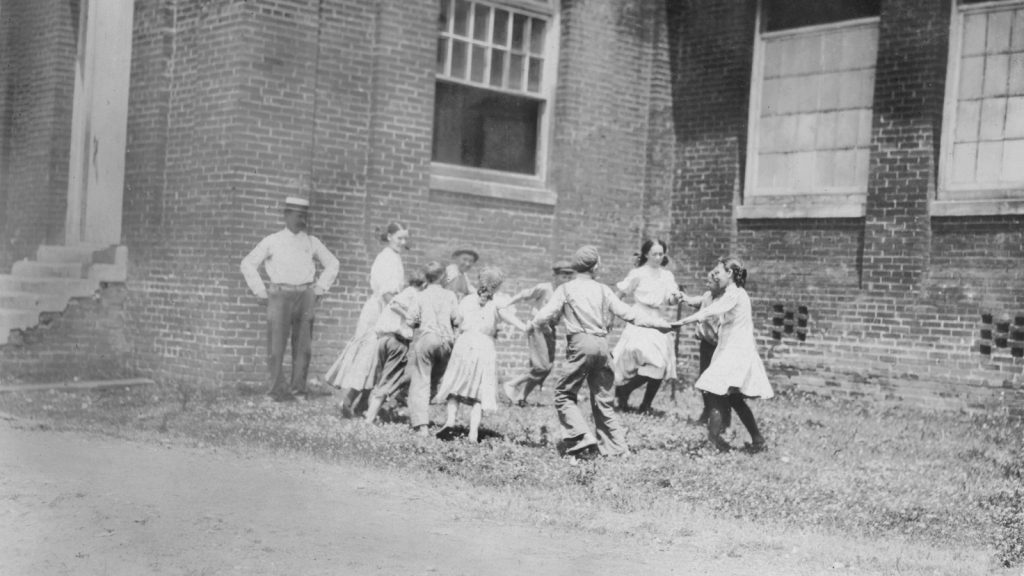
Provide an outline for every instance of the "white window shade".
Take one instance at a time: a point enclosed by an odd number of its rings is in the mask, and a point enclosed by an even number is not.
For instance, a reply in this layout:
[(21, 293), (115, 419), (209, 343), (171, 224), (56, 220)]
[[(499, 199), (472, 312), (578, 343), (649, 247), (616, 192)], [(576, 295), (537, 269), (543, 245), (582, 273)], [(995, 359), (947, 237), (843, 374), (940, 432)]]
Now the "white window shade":
[(760, 38), (760, 57), (754, 74), (746, 199), (755, 203), (760, 198), (785, 196), (866, 194), (878, 32), (878, 20), (867, 19), (783, 32), (763, 33)]
[(989, 198), (1010, 195), (1024, 195), (1024, 181), (1024, 3), (960, 8), (954, 16), (953, 41), (951, 45), (950, 76), (947, 98), (942, 195), (945, 199), (968, 198)]

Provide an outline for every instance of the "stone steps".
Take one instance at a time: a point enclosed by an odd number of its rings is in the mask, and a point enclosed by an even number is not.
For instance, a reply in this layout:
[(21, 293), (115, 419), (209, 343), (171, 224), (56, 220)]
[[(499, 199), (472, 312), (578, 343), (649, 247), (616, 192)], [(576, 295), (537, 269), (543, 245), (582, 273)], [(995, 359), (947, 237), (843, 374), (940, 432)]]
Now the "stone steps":
[(127, 278), (127, 247), (115, 246), (85, 244), (73, 246), (39, 246), (35, 260), (22, 260), (14, 264), (10, 274), (0, 274), (0, 346), (9, 342), (11, 331), (32, 328), (38, 324), (40, 312), (63, 312), (71, 298), (92, 297), (100, 287), (101, 283), (114, 282), (125, 282)]

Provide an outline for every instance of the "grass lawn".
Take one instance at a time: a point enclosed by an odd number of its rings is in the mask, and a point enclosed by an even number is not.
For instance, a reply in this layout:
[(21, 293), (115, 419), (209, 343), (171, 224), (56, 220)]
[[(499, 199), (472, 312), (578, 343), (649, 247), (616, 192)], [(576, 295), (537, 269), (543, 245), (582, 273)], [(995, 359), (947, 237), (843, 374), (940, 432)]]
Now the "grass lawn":
[[(376, 426), (338, 419), (337, 396), (286, 404), (271, 403), (255, 389), (201, 390), (180, 386), (160, 385), (107, 390), (12, 392), (0, 394), (0, 411), (57, 429), (91, 431), (131, 438), (310, 453), (327, 461), (343, 460), (382, 469), (398, 469), (437, 480), (484, 488), (511, 519), (626, 535), (670, 543), (694, 536), (692, 527), (682, 527), (678, 518), (698, 518), (712, 526), (716, 517), (759, 527), (750, 545), (790, 551), (774, 534), (812, 533), (849, 550), (831, 552), (869, 571), (897, 574), (978, 574), (1024, 563), (1024, 427), (997, 417), (926, 411), (869, 400), (836, 399), (784, 393), (771, 400), (751, 403), (769, 443), (768, 452), (718, 454), (706, 443), (704, 430), (689, 421), (700, 409), (693, 391), (681, 392), (674, 403), (665, 389), (656, 403), (658, 415), (623, 414), (633, 452), (629, 457), (571, 464), (559, 458), (554, 446), (560, 435), (548, 388), (533, 397), (542, 405), (524, 408), (506, 407), (484, 417), (482, 444), (415, 437), (401, 420)], [(733, 446), (749, 440), (735, 417)], [(433, 406), (433, 422), (441, 422), (443, 407)]]

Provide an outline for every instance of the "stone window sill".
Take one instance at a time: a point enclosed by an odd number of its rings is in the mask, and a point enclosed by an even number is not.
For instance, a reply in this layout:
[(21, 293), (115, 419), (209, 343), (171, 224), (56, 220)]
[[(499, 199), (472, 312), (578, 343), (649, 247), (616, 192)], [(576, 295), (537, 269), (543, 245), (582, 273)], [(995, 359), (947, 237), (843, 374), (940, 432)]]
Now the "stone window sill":
[(997, 215), (1017, 215), (1024, 214), (1024, 198), (1005, 199), (986, 199), (959, 201), (952, 201), (948, 200), (932, 202), (930, 211), (932, 216), (947, 217)]
[(527, 176), (511, 175), (492, 171), (471, 169), (439, 164), (432, 164), (430, 183), (430, 189), (512, 201), (554, 206), (557, 201), (557, 193), (547, 188), (539, 178)]

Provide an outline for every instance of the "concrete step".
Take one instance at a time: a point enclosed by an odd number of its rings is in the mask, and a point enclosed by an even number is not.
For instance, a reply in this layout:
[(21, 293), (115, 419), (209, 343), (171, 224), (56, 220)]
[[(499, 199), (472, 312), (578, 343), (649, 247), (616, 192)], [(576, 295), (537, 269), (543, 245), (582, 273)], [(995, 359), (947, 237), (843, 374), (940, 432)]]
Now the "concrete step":
[(88, 271), (88, 278), (97, 282), (127, 282), (127, 267), (121, 264), (113, 264), (97, 263), (91, 265)]
[(39, 262), (76, 262), (86, 264), (91, 264), (94, 260), (94, 254), (112, 247), (99, 244), (83, 244), (72, 246), (49, 246), (45, 245), (41, 246), (37, 249), (36, 260)]
[(11, 275), (20, 277), (47, 278), (83, 278), (85, 265), (80, 262), (39, 262), (23, 260), (14, 263), (12, 267)]
[(52, 277), (48, 278), (15, 276), (7, 274), (0, 274), (0, 293), (15, 292), (30, 292), (50, 294), (59, 294), (69, 297), (88, 297), (93, 295), (99, 287), (97, 281), (83, 278), (62, 278)]
[(31, 292), (9, 291), (0, 291), (0, 308), (16, 308), (52, 312), (61, 312), (66, 308), (70, 298), (62, 294), (51, 294), (36, 292)]
[(7, 333), (15, 329), (25, 329), (37, 325), (39, 321), (39, 311), (35, 310), (18, 309), (0, 308), (0, 332)]

